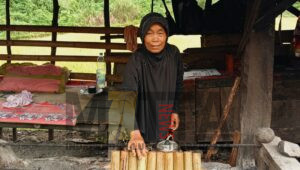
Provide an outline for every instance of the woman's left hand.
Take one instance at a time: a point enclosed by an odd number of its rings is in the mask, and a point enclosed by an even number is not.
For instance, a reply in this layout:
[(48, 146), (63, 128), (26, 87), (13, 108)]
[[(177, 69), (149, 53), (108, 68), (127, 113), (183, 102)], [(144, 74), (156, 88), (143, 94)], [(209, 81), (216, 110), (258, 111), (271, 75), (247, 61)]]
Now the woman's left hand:
[(174, 130), (178, 129), (180, 121), (179, 116), (177, 113), (172, 113), (171, 118), (171, 123), (170, 128)]

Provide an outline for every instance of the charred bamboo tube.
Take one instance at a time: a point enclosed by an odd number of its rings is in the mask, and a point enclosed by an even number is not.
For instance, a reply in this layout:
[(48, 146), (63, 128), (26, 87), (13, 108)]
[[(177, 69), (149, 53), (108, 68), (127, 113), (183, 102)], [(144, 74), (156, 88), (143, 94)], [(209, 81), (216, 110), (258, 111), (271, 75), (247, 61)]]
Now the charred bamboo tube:
[(169, 153), (165, 153), (165, 170), (173, 170), (173, 153), (171, 152)]
[(129, 164), (128, 162), (129, 167), (128, 165), (129, 169), (130, 170), (137, 170), (137, 158), (135, 155), (134, 157), (132, 153), (129, 153), (129, 162), (128, 160)]
[(173, 154), (174, 160), (174, 170), (184, 170), (184, 163), (183, 156), (183, 152), (179, 152), (181, 151), (177, 152), (174, 152), (174, 156)]
[(121, 151), (121, 155), (120, 166), (120, 170), (128, 170), (128, 151)]
[(111, 152), (111, 170), (119, 170), (120, 168), (120, 151), (115, 150)]
[(162, 152), (157, 152), (156, 159), (156, 170), (164, 170), (164, 169), (165, 165), (164, 167), (165, 159), (165, 154)]
[(147, 170), (156, 170), (156, 152), (152, 151), (151, 150), (148, 154), (147, 159)]
[(193, 170), (192, 154), (192, 152), (191, 151), (187, 151), (185, 152), (184, 153), (184, 170)]
[(146, 169), (147, 165), (147, 156), (143, 156), (142, 158), (138, 159), (137, 163), (138, 161), (137, 166), (137, 170), (148, 170)]
[(201, 153), (200, 152), (197, 152), (193, 153), (193, 170), (201, 170), (202, 169), (201, 166)]

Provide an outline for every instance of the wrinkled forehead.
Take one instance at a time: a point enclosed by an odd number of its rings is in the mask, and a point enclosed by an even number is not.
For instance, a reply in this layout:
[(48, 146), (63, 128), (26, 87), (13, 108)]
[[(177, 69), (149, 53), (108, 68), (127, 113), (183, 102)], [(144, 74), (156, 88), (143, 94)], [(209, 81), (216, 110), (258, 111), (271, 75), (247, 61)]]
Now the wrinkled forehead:
[(166, 29), (162, 24), (158, 22), (153, 22), (155, 23), (152, 23), (148, 29), (149, 30), (145, 30), (146, 33), (150, 31), (164, 31), (162, 32), (166, 33)]

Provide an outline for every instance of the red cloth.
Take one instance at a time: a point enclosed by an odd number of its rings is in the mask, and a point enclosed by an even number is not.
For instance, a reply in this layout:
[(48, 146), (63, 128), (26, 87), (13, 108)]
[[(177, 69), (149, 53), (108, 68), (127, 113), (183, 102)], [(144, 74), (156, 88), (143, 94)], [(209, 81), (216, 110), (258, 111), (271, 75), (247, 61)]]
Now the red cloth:
[(67, 104), (53, 105), (55, 104), (45, 103), (34, 103), (24, 107), (12, 108), (6, 108), (2, 106), (2, 102), (0, 102), (0, 122), (13, 123), (20, 123), (39, 124), (62, 125), (75, 126), (76, 124), (77, 118), (77, 114), (76, 114), (74, 105)]

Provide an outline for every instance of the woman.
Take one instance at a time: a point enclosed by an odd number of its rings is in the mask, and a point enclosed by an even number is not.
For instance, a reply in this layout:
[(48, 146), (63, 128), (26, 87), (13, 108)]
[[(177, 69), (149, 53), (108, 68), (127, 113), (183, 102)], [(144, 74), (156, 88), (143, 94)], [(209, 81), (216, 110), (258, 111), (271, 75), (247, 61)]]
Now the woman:
[(143, 17), (139, 29), (140, 37), (142, 42), (142, 46), (136, 50), (134, 54), (130, 58), (125, 68), (123, 87), (127, 90), (132, 90), (138, 92), (138, 97), (136, 105), (135, 122), (134, 129), (130, 134), (130, 140), (128, 144), (128, 149), (132, 150), (133, 154), (137, 153), (139, 158), (146, 154), (147, 150), (144, 143), (156, 142), (165, 138), (168, 132), (168, 128), (177, 129), (179, 125), (178, 104), (183, 85), (183, 66), (178, 48), (167, 43), (169, 32), (169, 28), (166, 19), (161, 14), (155, 13), (150, 13)]

